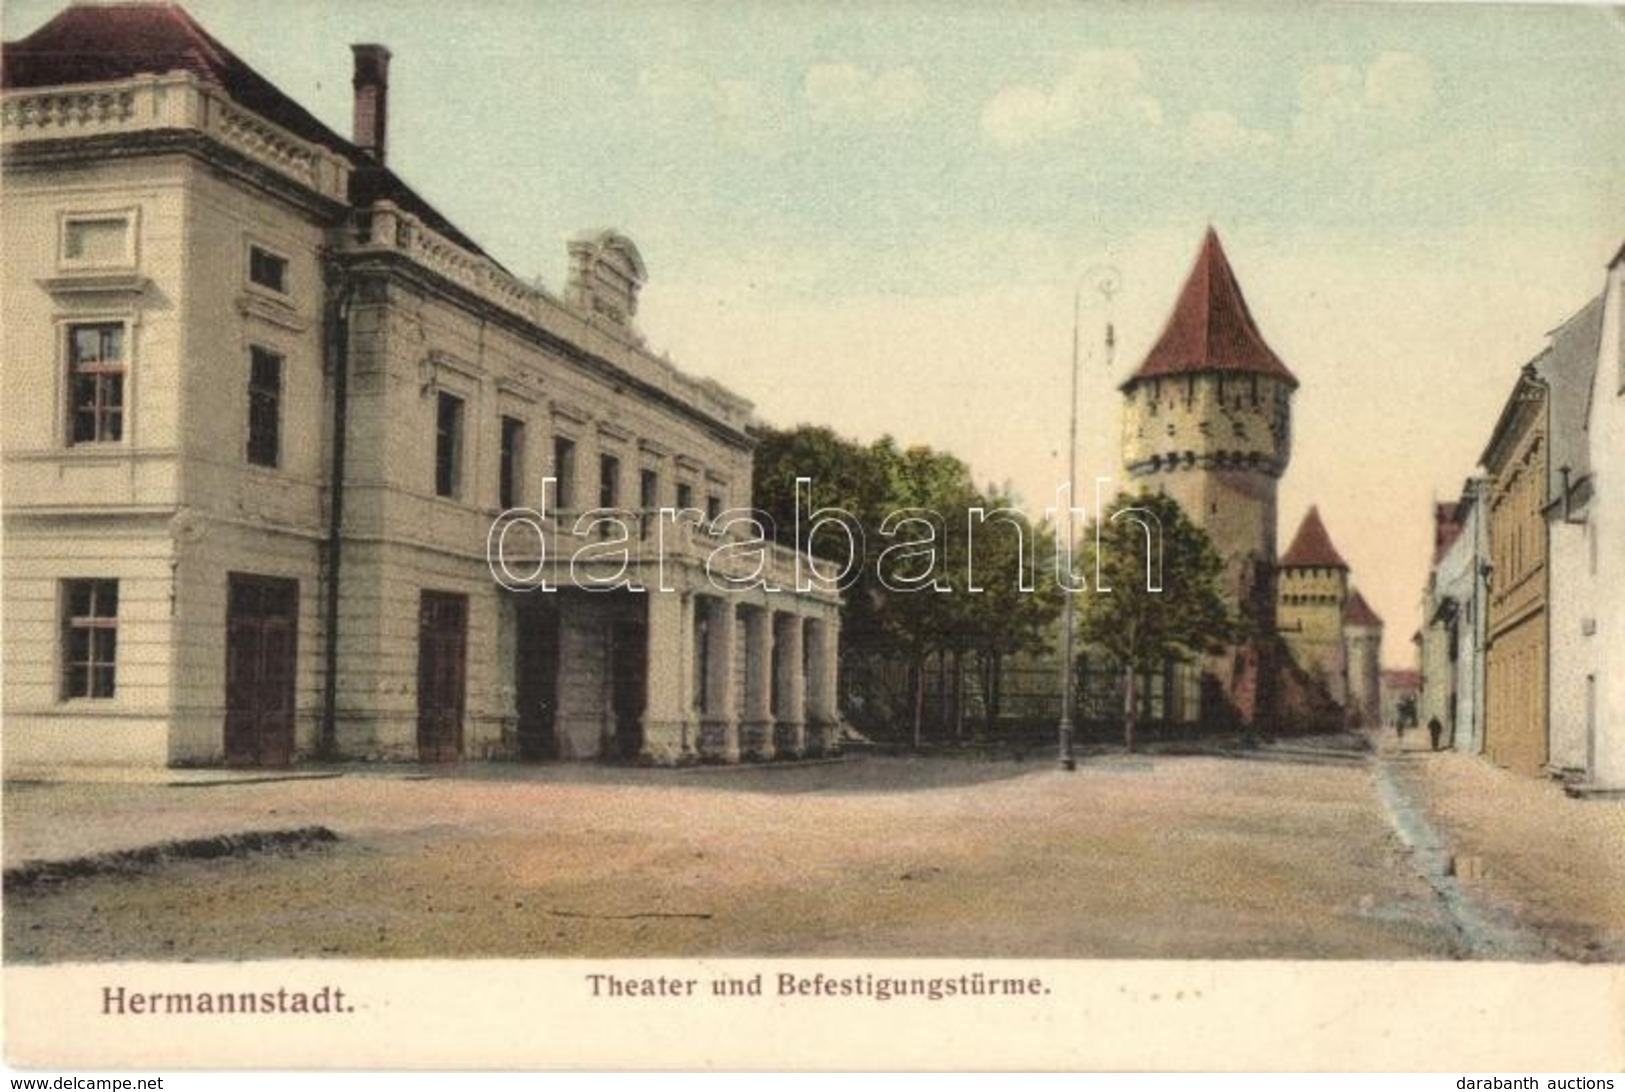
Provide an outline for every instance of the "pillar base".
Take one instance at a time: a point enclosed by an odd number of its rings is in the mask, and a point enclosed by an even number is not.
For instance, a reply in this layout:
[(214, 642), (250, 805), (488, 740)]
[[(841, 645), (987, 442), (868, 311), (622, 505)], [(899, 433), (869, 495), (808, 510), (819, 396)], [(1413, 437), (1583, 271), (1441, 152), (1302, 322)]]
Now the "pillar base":
[(801, 758), (806, 754), (807, 746), (806, 724), (802, 721), (779, 720), (774, 725), (775, 748), (779, 758)]
[(740, 748), (744, 759), (754, 761), (772, 761), (776, 756), (776, 749), (773, 721), (743, 721), (740, 725)]
[(816, 719), (808, 723), (806, 737), (806, 751), (809, 756), (831, 756), (840, 753), (840, 722), (833, 720), (822, 720)]
[(643, 726), (643, 744), (638, 756), (642, 762), (657, 765), (676, 765), (693, 761), (696, 755), (695, 744), (699, 726), (688, 720), (646, 720)]
[(702, 718), (699, 728), (699, 756), (702, 761), (726, 763), (739, 763), (741, 756), (738, 725), (732, 719), (718, 718)]

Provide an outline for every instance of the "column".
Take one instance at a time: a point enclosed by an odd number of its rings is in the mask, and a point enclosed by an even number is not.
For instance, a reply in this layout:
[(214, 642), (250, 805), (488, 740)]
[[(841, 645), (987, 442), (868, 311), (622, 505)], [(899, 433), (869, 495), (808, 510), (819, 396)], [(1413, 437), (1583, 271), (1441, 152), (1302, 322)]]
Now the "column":
[(703, 680), (704, 694), (700, 751), (703, 758), (735, 764), (740, 758), (740, 731), (735, 699), (734, 659), (736, 640), (736, 610), (733, 602), (725, 598), (705, 597), (698, 601), (708, 617), (706, 668), (706, 676)]
[(743, 757), (770, 761), (775, 755), (772, 697), (773, 683), (772, 672), (774, 641), (771, 611), (753, 606), (744, 611), (744, 638), (747, 646), (744, 720), (740, 729)]
[(808, 743), (810, 753), (834, 753), (838, 748), (840, 722), (837, 685), (838, 657), (837, 645), (838, 621), (831, 617), (819, 617), (806, 620), (809, 661), (807, 692)]
[(688, 679), (692, 667), (693, 597), (690, 593), (666, 592), (651, 589), (646, 593), (647, 617), (646, 703), (644, 713), (642, 759), (657, 764), (675, 764), (693, 753), (695, 728), (693, 723)]
[(806, 752), (806, 676), (804, 660), (803, 621), (800, 615), (792, 613), (776, 615), (776, 640), (778, 667), (777, 691), (779, 699), (776, 714), (776, 746), (779, 752), (790, 757), (802, 757)]

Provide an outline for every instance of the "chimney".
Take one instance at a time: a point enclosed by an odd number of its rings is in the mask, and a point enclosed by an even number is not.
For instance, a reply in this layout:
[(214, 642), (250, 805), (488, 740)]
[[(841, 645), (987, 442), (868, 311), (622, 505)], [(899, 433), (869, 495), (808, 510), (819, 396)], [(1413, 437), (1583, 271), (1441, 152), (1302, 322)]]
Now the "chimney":
[(353, 87), (354, 91), (353, 142), (382, 165), (386, 156), (388, 71), (391, 54), (388, 48), (379, 44), (353, 44), (352, 48), (354, 59)]

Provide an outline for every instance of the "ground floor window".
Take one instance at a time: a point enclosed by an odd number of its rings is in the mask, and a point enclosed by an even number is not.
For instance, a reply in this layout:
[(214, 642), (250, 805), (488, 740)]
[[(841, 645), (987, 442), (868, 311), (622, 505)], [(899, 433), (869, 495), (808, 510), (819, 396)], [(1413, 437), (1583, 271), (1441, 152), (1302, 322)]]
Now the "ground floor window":
[(109, 579), (73, 579), (62, 582), (63, 673), (61, 690), (63, 698), (112, 698), (115, 693), (115, 670), (118, 617), (118, 581)]

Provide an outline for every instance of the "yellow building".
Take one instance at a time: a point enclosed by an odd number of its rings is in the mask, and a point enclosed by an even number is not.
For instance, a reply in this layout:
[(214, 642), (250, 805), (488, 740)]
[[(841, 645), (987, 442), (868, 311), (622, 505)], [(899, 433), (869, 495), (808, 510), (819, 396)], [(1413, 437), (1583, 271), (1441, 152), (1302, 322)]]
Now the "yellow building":
[(1547, 529), (1544, 513), (1547, 474), (1548, 390), (1539, 368), (1546, 353), (1525, 367), (1497, 423), (1482, 460), (1490, 480), (1488, 509), (1491, 570), (1487, 626), (1485, 753), (1495, 762), (1522, 773), (1540, 774), (1548, 761), (1548, 610)]

